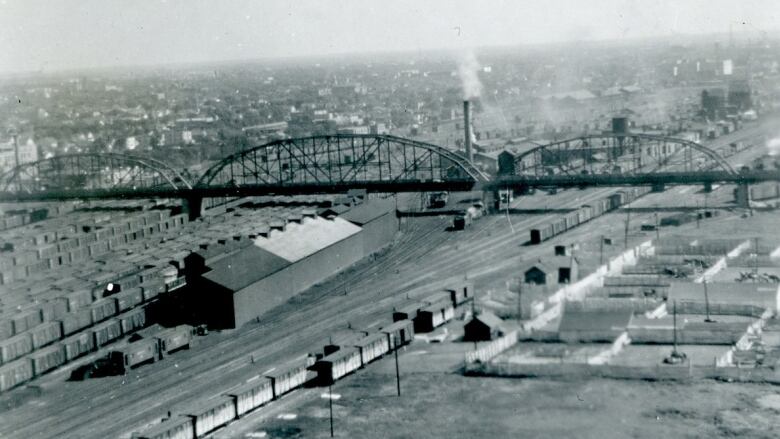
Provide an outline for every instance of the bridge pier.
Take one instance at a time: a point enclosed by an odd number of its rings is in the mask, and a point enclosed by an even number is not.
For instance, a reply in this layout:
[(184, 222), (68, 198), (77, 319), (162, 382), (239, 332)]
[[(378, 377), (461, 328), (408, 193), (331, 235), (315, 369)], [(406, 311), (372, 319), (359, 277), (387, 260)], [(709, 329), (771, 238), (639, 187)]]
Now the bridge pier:
[(734, 191), (735, 197), (735, 202), (738, 207), (746, 208), (750, 208), (750, 191), (749, 184), (745, 183), (739, 183)]
[(653, 183), (651, 188), (652, 192), (664, 192), (665, 190), (665, 184), (663, 183)]
[(182, 200), (182, 209), (184, 213), (187, 213), (190, 221), (194, 220), (202, 216), (204, 212), (203, 201), (202, 197), (193, 195), (186, 198)]
[(705, 182), (704, 185), (704, 192), (707, 193), (711, 193), (712, 191), (712, 183), (710, 182)]

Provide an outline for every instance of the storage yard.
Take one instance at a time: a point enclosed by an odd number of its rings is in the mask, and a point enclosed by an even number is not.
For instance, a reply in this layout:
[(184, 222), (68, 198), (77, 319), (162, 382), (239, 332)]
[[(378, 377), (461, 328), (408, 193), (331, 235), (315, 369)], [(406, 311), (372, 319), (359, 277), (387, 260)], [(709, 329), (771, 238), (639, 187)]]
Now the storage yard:
[[(466, 392), (464, 385), (488, 400), (496, 380), (454, 374), (541, 377), (540, 382), (514, 381), (503, 392), (561, 388), (545, 379), (573, 376), (685, 380), (695, 377), (774, 382), (774, 315), (778, 307), (776, 214), (770, 192), (755, 193), (763, 199), (751, 208), (739, 207), (731, 186), (714, 187), (711, 193), (692, 186), (676, 186), (653, 192), (649, 187), (558, 190), (501, 198), (504, 210), (487, 214), (484, 200), (454, 193), (444, 203), (462, 214), (420, 210), (417, 195), (386, 196), (359, 192), (339, 196), (257, 197), (235, 200), (191, 221), (175, 203), (138, 201), (40, 204), (3, 216), (0, 336), (0, 401), (4, 405), (0, 437), (167, 438), (219, 437), (267, 421), (273, 438), (285, 435), (284, 421), (266, 419), (266, 415), (295, 402), (310, 412), (312, 394), (327, 385), (362, 392), (392, 393), (392, 380), (380, 385), (370, 378), (385, 369), (398, 351), (405, 382), (421, 383), (426, 373), (435, 373), (453, 387), (446, 392)], [(735, 165), (765, 155), (762, 146), (726, 152), (734, 141), (762, 144), (773, 128), (764, 120), (710, 143)], [(317, 415), (287, 423), (309, 435), (322, 435)], [(465, 321), (482, 317), (481, 330), (473, 343), (460, 343)], [(353, 435), (361, 435), (361, 422), (345, 420), (357, 407), (341, 406), (336, 414)], [(663, 392), (646, 383), (619, 384), (617, 392)], [(419, 402), (438, 385), (404, 385)], [(603, 397), (607, 381), (598, 380), (580, 385)], [(445, 354), (425, 362), (426, 343)], [(371, 404), (395, 405), (390, 396), (376, 399)], [(738, 393), (724, 384), (711, 392)], [(563, 403), (562, 413), (579, 410)], [(427, 434), (443, 438), (444, 429)]]

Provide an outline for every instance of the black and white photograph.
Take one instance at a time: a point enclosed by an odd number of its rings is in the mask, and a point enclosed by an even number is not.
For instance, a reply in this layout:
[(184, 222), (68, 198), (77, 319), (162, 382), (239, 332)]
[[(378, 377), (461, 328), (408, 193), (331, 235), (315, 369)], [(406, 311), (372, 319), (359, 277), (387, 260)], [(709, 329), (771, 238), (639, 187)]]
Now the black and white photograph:
[(780, 2), (767, 0), (0, 0), (0, 439), (358, 439), (548, 438), (573, 439), (780, 438)]

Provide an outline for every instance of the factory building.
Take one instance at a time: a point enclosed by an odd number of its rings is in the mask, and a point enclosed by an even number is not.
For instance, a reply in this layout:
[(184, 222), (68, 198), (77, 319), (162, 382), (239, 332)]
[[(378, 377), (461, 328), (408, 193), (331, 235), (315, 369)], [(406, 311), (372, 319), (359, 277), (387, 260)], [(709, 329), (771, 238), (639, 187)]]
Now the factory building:
[(347, 268), (391, 242), (398, 227), (393, 203), (391, 199), (372, 201), (358, 206), (338, 217), (322, 218), (304, 218), (300, 223), (290, 222), (255, 238), (250, 245), (240, 246), (234, 251), (215, 258), (207, 254), (209, 250), (203, 250), (201, 274), (191, 281), (201, 314), (212, 328), (236, 328), (259, 317), (274, 308), (285, 303), (293, 296)]

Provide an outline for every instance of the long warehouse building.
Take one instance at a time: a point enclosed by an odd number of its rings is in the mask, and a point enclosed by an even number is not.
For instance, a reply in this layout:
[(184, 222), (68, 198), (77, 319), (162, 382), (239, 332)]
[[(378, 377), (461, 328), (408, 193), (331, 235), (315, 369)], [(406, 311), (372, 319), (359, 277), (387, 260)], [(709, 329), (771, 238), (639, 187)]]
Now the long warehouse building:
[(204, 272), (193, 281), (193, 291), (201, 309), (205, 310), (209, 326), (222, 329), (236, 328), (259, 317), (310, 287), (357, 263), (365, 257), (390, 244), (398, 228), (398, 220), (392, 199), (372, 201), (362, 204), (339, 216), (304, 218), (299, 222), (288, 222), (282, 230), (273, 230), (232, 252), (209, 260), (204, 256)]

